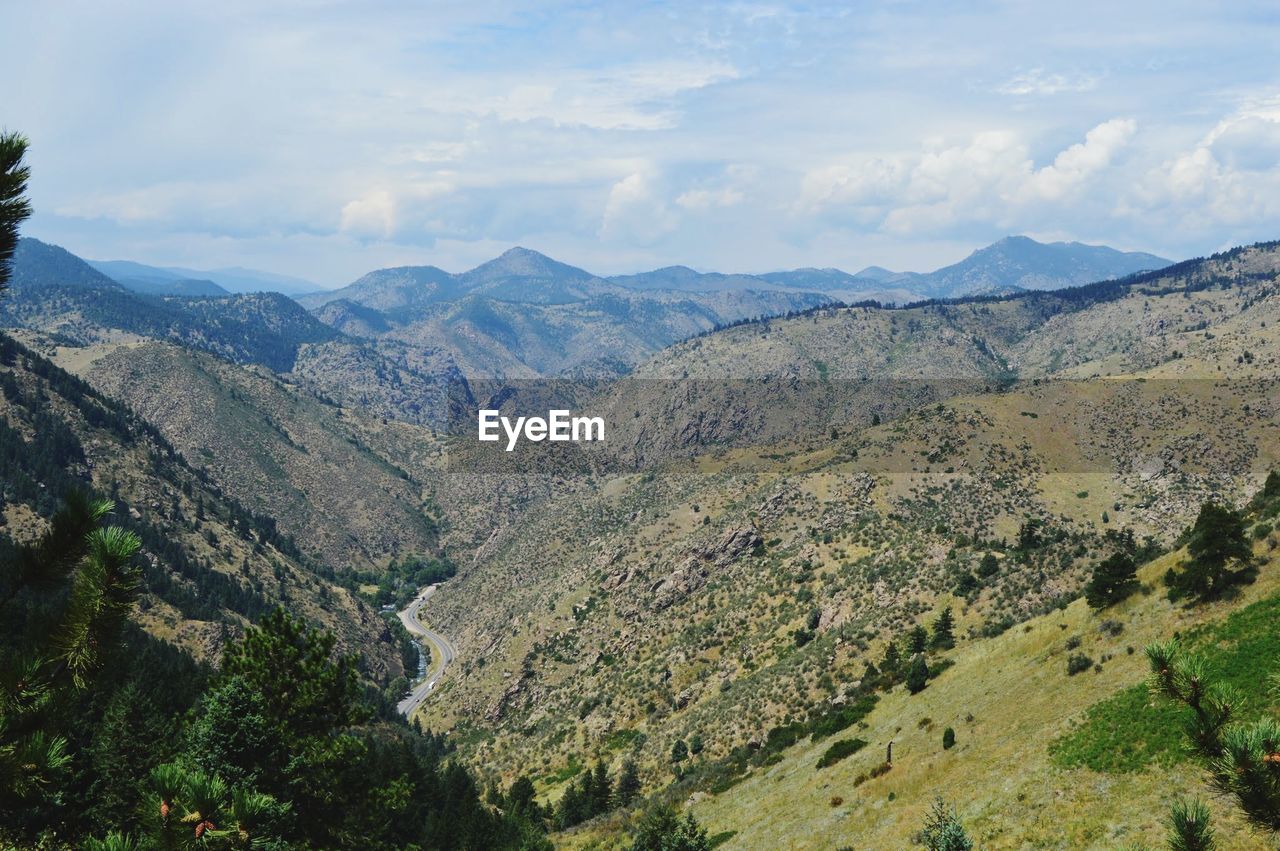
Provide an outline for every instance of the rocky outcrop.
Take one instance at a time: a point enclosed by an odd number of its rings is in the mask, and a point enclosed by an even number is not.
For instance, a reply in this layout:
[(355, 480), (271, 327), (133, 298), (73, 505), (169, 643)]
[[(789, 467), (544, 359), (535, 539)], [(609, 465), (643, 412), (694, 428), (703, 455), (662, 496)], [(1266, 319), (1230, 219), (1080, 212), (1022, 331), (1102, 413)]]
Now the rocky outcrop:
[(714, 543), (697, 549), (681, 562), (674, 571), (654, 583), (649, 589), (653, 597), (652, 607), (656, 611), (661, 611), (703, 586), (713, 568), (722, 568), (760, 547), (763, 541), (755, 526), (744, 526), (728, 530)]

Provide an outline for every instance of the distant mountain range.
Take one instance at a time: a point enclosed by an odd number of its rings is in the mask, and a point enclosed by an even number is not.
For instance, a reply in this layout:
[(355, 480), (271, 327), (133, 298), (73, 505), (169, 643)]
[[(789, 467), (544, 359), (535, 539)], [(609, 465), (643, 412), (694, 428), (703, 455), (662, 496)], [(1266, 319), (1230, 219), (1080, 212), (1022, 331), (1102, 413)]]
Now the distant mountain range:
[[(78, 335), (85, 324), (189, 341), (238, 360), (290, 367), (300, 344), (344, 339), (380, 344), (383, 356), (401, 357), (400, 346), (445, 353), (464, 374), (476, 376), (619, 375), (675, 342), (747, 319), (780, 316), (842, 302), (878, 301), (901, 304), (925, 299), (1060, 288), (1167, 266), (1164, 258), (1075, 243), (1042, 244), (1026, 237), (1010, 237), (975, 252), (963, 261), (929, 273), (897, 272), (873, 266), (854, 274), (831, 268), (806, 268), (761, 274), (725, 274), (672, 266), (632, 275), (600, 276), (520, 246), (458, 275), (430, 265), (376, 269), (337, 291), (299, 293), (314, 286), (302, 280), (242, 269), (200, 270), (151, 266), (130, 261), (83, 261), (58, 247), (23, 238), (14, 263), (14, 295), (40, 293), (37, 299), (16, 298), (3, 307), (12, 322)], [(255, 327), (290, 328), (288, 345), (253, 340)], [(244, 292), (291, 290), (293, 301), (277, 296), (245, 296)], [(134, 305), (128, 295), (160, 297), (156, 300)], [(76, 288), (99, 291), (93, 299), (75, 293)], [(214, 322), (217, 330), (200, 328), (201, 322)]]
[(196, 270), (178, 267), (158, 267), (125, 260), (89, 261), (88, 265), (133, 291), (157, 295), (181, 295), (202, 296), (221, 295), (230, 293), (277, 292), (292, 296), (317, 291), (319, 286), (303, 279), (239, 267), (230, 267), (211, 270)]
[(534, 304), (570, 303), (619, 289), (637, 292), (667, 291), (673, 293), (765, 292), (796, 291), (819, 294), (846, 301), (875, 300), (900, 303), (923, 299), (1062, 288), (1162, 268), (1173, 262), (1158, 256), (1072, 242), (1041, 243), (1024, 236), (1011, 236), (978, 250), (962, 261), (928, 273), (896, 272), (873, 265), (853, 274), (834, 268), (804, 268), (759, 274), (700, 272), (686, 266), (671, 266), (629, 275), (598, 276), (525, 248), (517, 247), (467, 272), (454, 275), (432, 266), (377, 269), (344, 288), (305, 295), (298, 300), (313, 309), (340, 299), (380, 311), (418, 307), (479, 295), (503, 301)]

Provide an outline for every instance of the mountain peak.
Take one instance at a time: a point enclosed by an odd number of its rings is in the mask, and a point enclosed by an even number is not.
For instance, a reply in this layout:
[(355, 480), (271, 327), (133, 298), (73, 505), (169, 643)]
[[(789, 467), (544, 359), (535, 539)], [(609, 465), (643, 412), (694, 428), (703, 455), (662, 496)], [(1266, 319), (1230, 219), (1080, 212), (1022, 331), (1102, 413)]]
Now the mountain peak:
[(1043, 243), (1024, 235), (1010, 235), (972, 253), (963, 260), (922, 277), (929, 294), (946, 297), (979, 293), (1007, 292), (1022, 289), (1044, 290), (1084, 284), (1168, 266), (1171, 261), (1141, 252), (1125, 252), (1110, 247), (1073, 242)]
[(43, 286), (69, 286), (91, 288), (122, 289), (120, 284), (95, 269), (83, 260), (60, 246), (46, 243), (32, 237), (20, 237), (18, 242), (11, 266), (12, 284), (15, 288)]
[(592, 275), (584, 270), (559, 262), (537, 251), (520, 246), (516, 246), (507, 250), (497, 257), (461, 274), (459, 278), (472, 283), (482, 284), (500, 278), (528, 278), (565, 280), (577, 282), (593, 279)]

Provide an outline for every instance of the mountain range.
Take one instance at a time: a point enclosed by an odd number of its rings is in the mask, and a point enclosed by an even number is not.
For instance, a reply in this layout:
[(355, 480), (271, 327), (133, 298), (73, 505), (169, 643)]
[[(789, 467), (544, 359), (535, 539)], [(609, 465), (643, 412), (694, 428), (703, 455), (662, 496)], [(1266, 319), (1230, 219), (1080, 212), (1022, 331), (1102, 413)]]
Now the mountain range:
[(278, 292), (293, 296), (318, 290), (317, 285), (301, 278), (239, 267), (229, 267), (210, 270), (197, 270), (178, 267), (158, 267), (126, 260), (87, 260), (89, 265), (131, 290), (156, 295), (217, 295), (231, 293)]

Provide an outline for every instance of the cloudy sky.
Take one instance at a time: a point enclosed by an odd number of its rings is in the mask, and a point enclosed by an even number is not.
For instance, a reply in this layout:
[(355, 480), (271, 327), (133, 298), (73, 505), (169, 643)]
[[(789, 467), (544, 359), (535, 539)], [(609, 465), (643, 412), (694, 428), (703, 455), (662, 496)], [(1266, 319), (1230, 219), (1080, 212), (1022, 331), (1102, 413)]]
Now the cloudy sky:
[(727, 271), (760, 271), (805, 265), (929, 270), (1009, 233), (1107, 244), (1180, 258), (1280, 235), (1280, 12), (1269, 2), (865, 2), (861, 3), (461, 2), (26, 2), (1, 0), (0, 62), (10, 83), (0, 90), (0, 125), (30, 136), (34, 215), (25, 232), (89, 257), (204, 267), (244, 265), (339, 285), (379, 266), (429, 262), (457, 272), (518, 243), (603, 274), (678, 263)]

